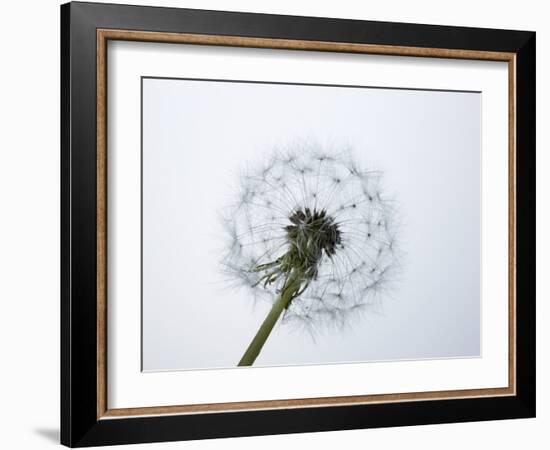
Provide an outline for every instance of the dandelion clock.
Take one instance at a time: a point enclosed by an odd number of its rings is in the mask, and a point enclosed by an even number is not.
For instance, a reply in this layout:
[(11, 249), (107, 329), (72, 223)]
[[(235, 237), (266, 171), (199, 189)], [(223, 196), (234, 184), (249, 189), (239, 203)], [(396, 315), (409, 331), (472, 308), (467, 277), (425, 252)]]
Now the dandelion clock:
[(294, 320), (315, 328), (339, 326), (346, 324), (353, 315), (367, 309), (380, 298), (381, 292), (387, 288), (398, 263), (396, 252), (397, 239), (394, 228), (394, 206), (382, 188), (382, 174), (377, 170), (360, 166), (355, 162), (352, 152), (330, 152), (318, 147), (301, 145), (294, 148), (275, 152), (266, 164), (253, 165), (241, 178), (240, 186), (224, 216), (226, 251), (222, 259), (222, 268), (228, 278), (254, 298), (264, 298), (273, 305), (239, 362), (239, 366), (249, 366), (253, 364), (276, 324), (284, 325)]

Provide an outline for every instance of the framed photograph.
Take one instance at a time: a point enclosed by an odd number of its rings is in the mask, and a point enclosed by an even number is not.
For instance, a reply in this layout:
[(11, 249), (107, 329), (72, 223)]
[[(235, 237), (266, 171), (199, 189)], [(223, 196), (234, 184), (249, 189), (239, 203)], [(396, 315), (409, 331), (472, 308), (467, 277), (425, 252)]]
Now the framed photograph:
[(62, 207), (61, 250), (61, 442), (70, 447), (533, 417), (535, 413), (535, 32), (71, 2), (61, 7), (61, 203)]

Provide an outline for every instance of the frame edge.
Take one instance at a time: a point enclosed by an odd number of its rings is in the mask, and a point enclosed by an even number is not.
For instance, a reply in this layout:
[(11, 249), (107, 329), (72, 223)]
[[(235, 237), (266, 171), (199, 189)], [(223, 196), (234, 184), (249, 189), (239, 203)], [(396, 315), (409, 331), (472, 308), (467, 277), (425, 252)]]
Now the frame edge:
[(71, 396), (70, 381), (71, 377), (70, 364), (70, 220), (70, 130), (70, 10), (71, 4), (61, 4), (60, 9), (60, 118), (60, 172), (61, 176), (60, 187), (60, 220), (61, 224), (60, 235), (60, 288), (61, 294), (60, 317), (60, 343), (61, 347), (60, 364), (60, 443), (67, 446), (71, 446)]

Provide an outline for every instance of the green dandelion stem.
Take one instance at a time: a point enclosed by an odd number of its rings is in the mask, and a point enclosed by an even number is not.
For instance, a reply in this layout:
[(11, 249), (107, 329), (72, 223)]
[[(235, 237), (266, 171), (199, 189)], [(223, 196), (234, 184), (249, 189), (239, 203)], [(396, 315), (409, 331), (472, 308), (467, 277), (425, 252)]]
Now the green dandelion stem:
[(288, 280), (282, 292), (273, 305), (270, 311), (257, 332), (237, 366), (250, 366), (254, 363), (281, 314), (289, 305), (291, 301), (295, 298), (300, 291), (302, 277), (300, 271), (294, 271)]

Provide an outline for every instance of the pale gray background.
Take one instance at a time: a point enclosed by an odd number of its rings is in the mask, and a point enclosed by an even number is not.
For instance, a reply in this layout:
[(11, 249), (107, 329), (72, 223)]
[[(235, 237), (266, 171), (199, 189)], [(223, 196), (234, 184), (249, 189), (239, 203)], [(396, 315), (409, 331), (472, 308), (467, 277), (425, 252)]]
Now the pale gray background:
[(217, 267), (224, 240), (218, 212), (234, 198), (237, 181), (242, 168), (263, 160), (274, 146), (304, 139), (333, 144), (334, 148), (351, 144), (361, 165), (383, 169), (385, 189), (398, 200), (403, 271), (391, 294), (383, 299), (381, 312), (354, 322), (354, 326), (338, 332), (317, 333), (314, 339), (290, 326), (275, 327), (255, 365), (276, 365), (480, 356), (480, 93), (472, 93), (306, 86), (157, 79), (143, 79), (143, 368), (148, 371), (235, 366), (269, 310), (269, 303), (253, 304), (247, 293), (230, 289)]

